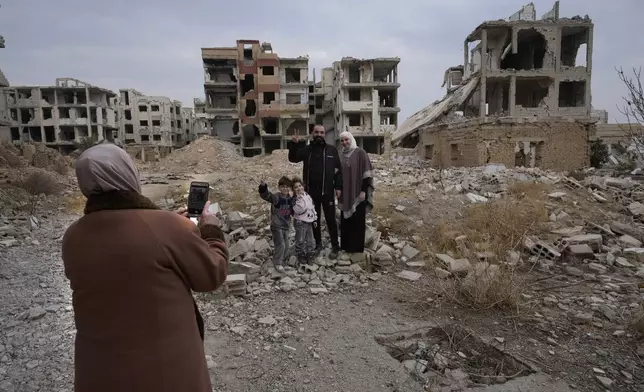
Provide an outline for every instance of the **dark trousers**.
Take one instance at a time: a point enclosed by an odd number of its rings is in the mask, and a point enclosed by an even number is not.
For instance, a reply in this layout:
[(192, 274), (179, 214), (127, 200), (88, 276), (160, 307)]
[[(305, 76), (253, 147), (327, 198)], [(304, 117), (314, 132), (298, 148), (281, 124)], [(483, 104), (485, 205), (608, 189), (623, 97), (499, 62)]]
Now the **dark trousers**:
[(350, 218), (345, 219), (343, 215), (341, 215), (341, 249), (348, 253), (364, 253), (366, 222), (366, 202), (362, 202), (357, 206), (355, 211)]
[(321, 212), (323, 211), (332, 246), (335, 250), (339, 248), (338, 232), (335, 211), (335, 194), (326, 195), (311, 195), (317, 215), (317, 225), (313, 228), (313, 232), (316, 244), (317, 247), (321, 246), (321, 227), (320, 223), (321, 217)]

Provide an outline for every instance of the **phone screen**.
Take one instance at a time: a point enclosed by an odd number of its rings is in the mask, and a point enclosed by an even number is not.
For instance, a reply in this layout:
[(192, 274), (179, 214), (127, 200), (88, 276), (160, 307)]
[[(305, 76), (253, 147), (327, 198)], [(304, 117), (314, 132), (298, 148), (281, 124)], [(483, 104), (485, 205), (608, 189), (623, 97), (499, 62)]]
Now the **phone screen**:
[(205, 205), (208, 200), (209, 190), (209, 183), (196, 183), (192, 182), (190, 186), (190, 189), (188, 197), (188, 216), (198, 216), (202, 214)]

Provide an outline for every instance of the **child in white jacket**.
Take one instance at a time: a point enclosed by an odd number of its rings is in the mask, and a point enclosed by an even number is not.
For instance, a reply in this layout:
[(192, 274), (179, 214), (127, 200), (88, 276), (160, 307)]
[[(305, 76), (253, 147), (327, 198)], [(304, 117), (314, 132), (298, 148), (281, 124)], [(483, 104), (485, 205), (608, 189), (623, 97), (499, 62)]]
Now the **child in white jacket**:
[(295, 242), (295, 249), (299, 264), (307, 264), (311, 263), (314, 256), (316, 244), (313, 233), (313, 228), (317, 220), (317, 214), (312, 199), (309, 194), (305, 192), (301, 179), (295, 178), (292, 180), (295, 202), (293, 206), (294, 225), (296, 233)]

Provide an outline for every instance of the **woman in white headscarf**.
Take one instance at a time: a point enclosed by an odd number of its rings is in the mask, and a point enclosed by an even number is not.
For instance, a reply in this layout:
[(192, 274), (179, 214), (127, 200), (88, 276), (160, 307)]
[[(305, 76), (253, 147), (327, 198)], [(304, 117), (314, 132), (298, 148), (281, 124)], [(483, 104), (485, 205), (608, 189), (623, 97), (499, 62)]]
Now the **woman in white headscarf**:
[(73, 291), (73, 305), (76, 329), (75, 352), (75, 392), (211, 392), (211, 383), (205, 359), (203, 344), (204, 324), (190, 291), (206, 292), (215, 290), (224, 282), (227, 274), (228, 250), (216, 216), (208, 212), (207, 204), (197, 226), (188, 219), (173, 212), (160, 210), (155, 204), (142, 195), (138, 170), (127, 153), (113, 144), (100, 144), (84, 151), (76, 162), (76, 172), (80, 189), (87, 199), (83, 217), (70, 226), (63, 237), (62, 254), (65, 270)]
[(340, 136), (341, 147), (340, 152), (340, 157), (342, 165), (343, 189), (339, 203), (341, 214), (341, 249), (348, 253), (364, 253), (366, 221), (366, 214), (373, 209), (373, 177), (372, 166), (367, 153), (357, 146), (355, 139), (350, 132), (342, 132)]

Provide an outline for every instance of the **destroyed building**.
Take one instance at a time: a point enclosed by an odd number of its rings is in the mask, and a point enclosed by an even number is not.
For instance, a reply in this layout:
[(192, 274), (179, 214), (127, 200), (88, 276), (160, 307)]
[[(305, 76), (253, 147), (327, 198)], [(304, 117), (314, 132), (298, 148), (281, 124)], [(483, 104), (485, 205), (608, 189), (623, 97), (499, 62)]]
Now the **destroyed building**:
[(115, 92), (72, 78), (57, 78), (54, 86), (24, 86), (2, 87), (0, 96), (4, 101), (0, 106), (7, 108), (10, 124), (10, 141), (15, 142), (41, 142), (50, 147), (56, 148), (64, 154), (75, 150), (74, 143), (82, 142), (85, 137), (95, 141), (115, 139), (117, 132), (117, 126), (115, 120)]
[[(10, 127), (12, 123), (10, 119), (8, 107), (8, 102), (6, 96), (6, 91), (3, 89), (10, 86), (10, 85), (7, 79), (0, 68), (0, 135), (0, 141), (8, 142), (11, 140), (11, 136)], [(0, 49), (5, 48), (5, 42), (4, 37), (0, 35)]]
[(340, 131), (349, 130), (354, 134), (358, 145), (371, 153), (381, 153), (384, 149), (385, 135), (393, 133), (396, 128), (399, 109), (397, 102), (397, 90), (400, 85), (397, 79), (397, 68), (400, 58), (358, 59), (347, 57), (322, 70), (321, 82), (309, 81), (308, 57), (284, 58), (273, 52), (271, 44), (252, 40), (238, 40), (236, 47), (201, 48), (205, 78), (204, 85), (205, 101), (195, 99), (195, 115), (203, 130), (218, 138), (238, 144), (244, 156), (252, 156), (284, 148), (297, 129), (302, 135), (308, 133), (316, 123), (324, 125), (327, 131), (327, 142), (337, 143)]
[(394, 134), (391, 141), (396, 145), (414, 147), (436, 167), (459, 166), (474, 166), (490, 163), (502, 163), (508, 166), (542, 167), (547, 169), (568, 170), (589, 165), (589, 141), (594, 137), (597, 114), (593, 112), (591, 104), (591, 80), (594, 25), (588, 17), (560, 18), (558, 1), (553, 9), (537, 20), (535, 6), (531, 2), (507, 20), (487, 21), (476, 27), (464, 42), (464, 65), (448, 69), (445, 76), (446, 96), (408, 118)]
[(181, 102), (162, 96), (147, 96), (135, 89), (120, 89), (120, 97), (117, 104), (118, 112), (119, 137), (129, 152), (140, 159), (147, 160), (152, 153), (157, 157), (163, 157), (172, 151), (172, 149), (181, 147), (194, 138), (194, 114), (191, 108), (183, 108)]
[(306, 133), (309, 127), (309, 108), (308, 57), (284, 58), (273, 52), (271, 44), (252, 40), (238, 40), (235, 47), (202, 48), (202, 58), (204, 70), (205, 116), (211, 134), (239, 145), (244, 156), (252, 156), (287, 147), (286, 143), (297, 130), (302, 133)]
[[(354, 135), (357, 145), (369, 153), (380, 154), (384, 151), (385, 141), (385, 135), (390, 135), (396, 130), (398, 114), (401, 110), (398, 106), (398, 89), (400, 85), (398, 81), (397, 68), (400, 58), (357, 59), (350, 57), (346, 57), (333, 63), (332, 72), (333, 77), (332, 92), (332, 108), (334, 115), (334, 127), (338, 134), (344, 131), (349, 131)], [(323, 79), (325, 74), (323, 70)]]

